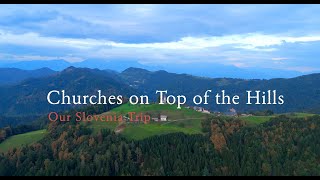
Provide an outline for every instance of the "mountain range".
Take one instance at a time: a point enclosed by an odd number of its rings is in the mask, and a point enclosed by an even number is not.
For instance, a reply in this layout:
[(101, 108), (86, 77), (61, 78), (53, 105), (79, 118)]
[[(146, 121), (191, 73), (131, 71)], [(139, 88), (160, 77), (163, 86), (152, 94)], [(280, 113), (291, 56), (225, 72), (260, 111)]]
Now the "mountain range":
[(62, 71), (49, 76), (36, 79), (26, 79), (20, 83), (8, 86), (0, 86), (0, 98), (2, 102), (7, 102), (0, 105), (0, 114), (9, 116), (24, 115), (41, 115), (53, 111), (62, 111), (75, 107), (70, 105), (52, 105), (47, 102), (47, 94), (53, 90), (63, 90), (70, 95), (85, 95), (96, 94), (98, 90), (102, 91), (104, 95), (109, 96), (113, 94), (120, 94), (124, 96), (128, 96), (135, 93), (135, 90), (118, 80), (111, 71), (103, 71), (95, 69), (69, 67)]
[(152, 71), (165, 70), (169, 72), (178, 73), (185, 73), (190, 74), (196, 76), (216, 78), (224, 77), (229, 78), (256, 79), (288, 78), (292, 78), (306, 74), (297, 71), (285, 70), (274, 69), (266, 68), (241, 68), (234, 66), (208, 62), (196, 63), (177, 64), (171, 63), (161, 63), (157, 65), (143, 64), (136, 60), (128, 59), (114, 59), (110, 60), (94, 59), (89, 59), (79, 62), (75, 62), (71, 63), (64, 60), (38, 60), (30, 61), (6, 62), (0, 63), (0, 68), (17, 68), (25, 70), (34, 70), (42, 68), (49, 68), (56, 71), (60, 71), (68, 67), (72, 66), (82, 68), (88, 68), (104, 70), (107, 69), (119, 72), (121, 72), (130, 67), (140, 68)]
[[(168, 90), (168, 94), (177, 95), (185, 95), (189, 101), (188, 104), (193, 105), (191, 101), (193, 96), (198, 95), (203, 95), (206, 90), (212, 90), (209, 100), (209, 105), (203, 106), (213, 111), (219, 111), (224, 112), (231, 108), (244, 112), (270, 109), (277, 113), (292, 112), (299, 112), (308, 111), (312, 109), (318, 109), (320, 97), (320, 74), (315, 74), (300, 76), (295, 78), (285, 79), (280, 78), (268, 80), (249, 80), (230, 78), (207, 78), (184, 74), (171, 73), (164, 71), (150, 71), (139, 68), (129, 68), (120, 73), (114, 71), (84, 68), (70, 67), (62, 71), (43, 77), (28, 79), (12, 85), (0, 86), (0, 100), (7, 103), (0, 104), (0, 114), (9, 116), (20, 115), (38, 115), (45, 114), (51, 111), (60, 111), (72, 108), (75, 106), (61, 105), (49, 105), (46, 98), (48, 92), (52, 90), (64, 90), (70, 94), (81, 95), (90, 95), (97, 92), (100, 88), (106, 95), (115, 94), (122, 95), (128, 97), (133, 94), (140, 95), (148, 95), (152, 101), (156, 101), (157, 97), (156, 90)], [(277, 90), (278, 93), (284, 95), (285, 105), (245, 105), (245, 98), (247, 89), (252, 91), (259, 90), (263, 91), (272, 90)], [(215, 105), (214, 99), (214, 95), (224, 89), (230, 96), (238, 94), (242, 98), (239, 105)]]
[[(224, 112), (228, 109), (233, 108), (241, 112), (248, 111), (266, 110), (268, 109), (278, 113), (292, 112), (299, 111), (297, 112), (307, 111), (311, 109), (320, 109), (319, 101), (320, 99), (320, 74), (313, 74), (301, 76), (294, 78), (290, 78), (286, 79), (282, 78), (278, 78), (269, 80), (259, 80), (257, 79), (249, 80), (230, 78), (206, 78), (194, 76), (186, 74), (181, 74), (169, 73), (165, 71), (157, 71), (153, 72), (142, 69), (130, 68), (120, 74), (122, 78), (139, 92), (149, 95), (152, 97), (156, 98), (155, 94), (156, 90), (168, 90), (168, 94), (179, 95), (186, 95), (189, 100), (189, 104), (192, 104), (191, 100), (196, 95), (203, 95), (206, 90), (212, 90), (211, 98), (209, 98), (209, 106), (203, 106), (211, 110)], [(258, 90), (266, 92), (269, 90), (277, 90), (277, 93), (284, 95), (285, 101), (284, 105), (246, 105), (247, 99), (246, 91), (250, 90), (254, 92)], [(215, 105), (215, 99), (214, 97), (216, 93), (220, 93), (223, 89), (229, 96), (240, 95), (240, 105)]]

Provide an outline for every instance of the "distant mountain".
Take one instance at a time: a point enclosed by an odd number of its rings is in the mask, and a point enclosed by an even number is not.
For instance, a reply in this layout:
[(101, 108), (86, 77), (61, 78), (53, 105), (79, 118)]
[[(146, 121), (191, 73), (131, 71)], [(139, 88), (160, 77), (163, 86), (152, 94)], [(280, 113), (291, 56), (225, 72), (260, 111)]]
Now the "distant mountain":
[(7, 85), (21, 82), (22, 81), (29, 78), (36, 78), (50, 76), (57, 72), (47, 68), (43, 68), (35, 70), (23, 70), (15, 68), (0, 68), (0, 85)]
[(300, 76), (305, 74), (297, 71), (281, 70), (266, 68), (239, 68), (235, 66), (229, 65), (225, 65), (214, 63), (188, 63), (186, 64), (172, 64), (164, 66), (156, 70), (165, 70), (169, 72), (178, 73), (185, 73), (197, 76), (215, 78), (231, 78), (254, 79), (262, 79), (283, 78), (290, 78)]
[(72, 65), (68, 62), (63, 60), (52, 60), (48, 61), (44, 60), (36, 60), (34, 61), (23, 61), (8, 63), (0, 65), (0, 67), (9, 68), (16, 68), (26, 70), (34, 70), (44, 68), (49, 68), (56, 71), (60, 71)]
[(47, 94), (52, 90), (65, 90), (66, 95), (97, 95), (98, 90), (102, 91), (103, 95), (110, 96), (111, 94), (127, 96), (135, 93), (135, 90), (122, 82), (113, 72), (103, 71), (97, 69), (93, 69), (69, 67), (63, 71), (49, 77), (26, 80), (17, 85), (7, 86), (0, 87), (0, 96), (1, 102), (6, 102), (0, 104), (0, 114), (5, 116), (16, 115), (39, 115), (54, 111), (60, 111), (72, 108), (75, 106), (67, 105), (52, 105), (47, 102)]
[(92, 60), (87, 60), (80, 62), (75, 63), (71, 64), (75, 67), (88, 68), (97, 68), (101, 70), (108, 69), (120, 72), (126, 69), (131, 67), (140, 68), (151, 70), (158, 70), (159, 67), (155, 66), (152, 66), (144, 65), (136, 61), (132, 60), (118, 59), (108, 60), (94, 59), (90, 59)]
[(218, 64), (219, 63), (202, 63), (204, 62), (195, 63), (177, 64), (171, 63), (165, 64), (160, 62), (159, 65), (141, 64), (137, 60), (123, 59), (89, 59), (84, 61), (71, 63), (63, 60), (41, 61), (27, 61), (8, 63), (4, 63), (0, 64), (0, 67), (13, 68), (17, 68), (27, 70), (31, 70), (38, 69), (44, 67), (50, 68), (57, 71), (60, 71), (70, 66), (82, 68), (90, 68), (94, 69), (96, 68), (102, 70), (108, 69), (119, 72), (131, 67), (145, 69), (150, 71), (165, 70), (169, 72), (178, 73), (185, 73), (190, 74), (196, 76), (216, 78), (231, 78), (254, 79), (261, 79), (284, 78), (290, 78), (300, 76), (305, 74), (297, 71), (281, 70), (266, 68), (239, 68), (235, 66)]
[[(186, 95), (189, 100), (189, 104), (192, 104), (192, 98), (196, 95), (203, 95), (206, 90), (212, 90), (209, 105), (204, 107), (214, 110), (225, 112), (230, 108), (234, 108), (239, 111), (250, 111), (265, 110), (269, 109), (279, 113), (299, 111), (308, 111), (315, 107), (319, 107), (320, 95), (320, 74), (314, 74), (302, 76), (296, 78), (286, 79), (256, 80), (233, 79), (229, 78), (203, 78), (185, 74), (181, 74), (169, 73), (165, 71), (157, 71), (153, 72), (137, 68), (129, 68), (121, 73), (120, 76), (132, 87), (143, 94), (148, 95), (156, 100), (157, 95), (155, 94), (156, 90), (168, 90), (168, 94), (179, 95)], [(285, 105), (246, 105), (247, 96), (246, 91), (248, 90), (254, 91), (259, 90), (263, 91), (272, 90), (277, 90), (278, 95), (282, 94), (284, 95)], [(241, 100), (239, 105), (215, 105), (214, 97), (217, 92), (221, 92), (224, 89), (229, 96), (239, 95)]]
[(107, 69), (120, 72), (126, 69), (131, 67), (142, 68), (150, 70), (157, 70), (157, 68), (156, 67), (143, 65), (139, 63), (136, 61), (120, 59), (112, 60), (90, 59), (91, 60), (86, 60), (84, 61), (71, 63), (64, 60), (58, 60), (42, 61), (36, 60), (38, 61), (24, 61), (9, 63), (4, 63), (0, 64), (0, 67), (9, 68), (17, 68), (25, 70), (33, 70), (37, 69), (44, 68), (44, 67), (52, 69), (56, 71), (60, 71), (65, 69), (71, 66), (81, 68), (87, 68), (104, 70)]

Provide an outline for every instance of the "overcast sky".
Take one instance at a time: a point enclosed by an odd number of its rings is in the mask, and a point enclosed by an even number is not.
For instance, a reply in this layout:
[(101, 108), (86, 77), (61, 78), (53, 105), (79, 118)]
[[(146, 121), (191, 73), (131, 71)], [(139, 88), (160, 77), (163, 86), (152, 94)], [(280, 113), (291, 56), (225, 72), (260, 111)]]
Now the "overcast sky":
[(168, 63), (212, 62), (240, 67), (261, 67), (296, 70), (303, 72), (315, 71), (320, 69), (320, 17), (320, 5), (315, 5), (0, 5), (0, 60), (40, 60), (63, 59), (69, 61), (80, 61), (86, 59), (127, 59), (138, 60), (143, 63), (159, 64)]

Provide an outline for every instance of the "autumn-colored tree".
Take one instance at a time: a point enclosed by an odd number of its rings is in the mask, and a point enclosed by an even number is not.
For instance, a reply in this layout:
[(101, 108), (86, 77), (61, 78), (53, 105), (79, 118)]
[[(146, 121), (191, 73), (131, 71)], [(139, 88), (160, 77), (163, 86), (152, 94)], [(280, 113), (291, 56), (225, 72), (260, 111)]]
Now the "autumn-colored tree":
[(212, 143), (213, 143), (216, 150), (221, 151), (226, 145), (226, 140), (223, 134), (221, 133), (214, 133), (213, 135), (212, 133), (211, 139)]

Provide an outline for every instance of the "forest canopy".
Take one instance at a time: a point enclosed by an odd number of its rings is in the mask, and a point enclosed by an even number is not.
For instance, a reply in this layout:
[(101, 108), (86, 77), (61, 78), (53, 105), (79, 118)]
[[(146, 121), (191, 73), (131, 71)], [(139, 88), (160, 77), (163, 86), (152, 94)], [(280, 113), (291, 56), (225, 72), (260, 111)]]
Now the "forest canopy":
[(113, 176), (122, 175), (163, 175), (168, 176), (189, 175), (193, 176), (224, 175), (320, 175), (320, 133), (320, 116), (301, 118), (296, 118), (284, 116), (274, 118), (268, 122), (258, 126), (251, 126), (236, 118), (216, 117), (202, 121), (203, 135), (187, 135), (179, 133), (155, 136), (139, 141), (128, 140), (108, 130), (102, 130), (95, 134), (87, 125), (68, 123), (50, 123), (48, 127), (49, 134), (43, 140), (30, 146), (10, 150), (0, 156), (0, 175), (109, 175)]

